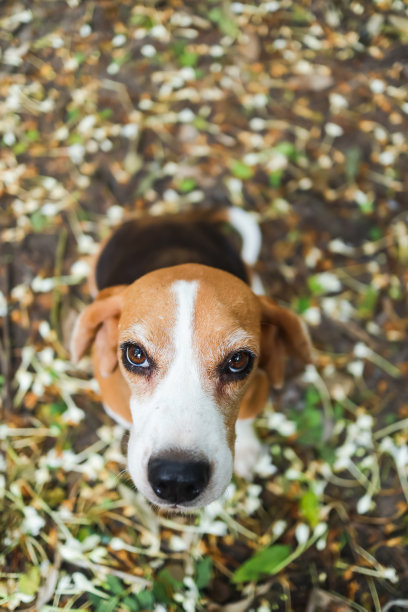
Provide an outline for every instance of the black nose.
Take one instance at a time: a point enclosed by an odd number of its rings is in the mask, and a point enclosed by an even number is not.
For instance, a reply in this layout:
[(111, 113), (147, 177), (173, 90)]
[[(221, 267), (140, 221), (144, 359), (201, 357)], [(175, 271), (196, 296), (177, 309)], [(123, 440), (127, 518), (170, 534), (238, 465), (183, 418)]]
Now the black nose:
[(168, 502), (175, 504), (188, 502), (198, 497), (208, 484), (210, 473), (210, 467), (207, 461), (193, 461), (173, 460), (157, 457), (150, 460), (148, 464), (148, 478), (153, 490), (158, 497)]

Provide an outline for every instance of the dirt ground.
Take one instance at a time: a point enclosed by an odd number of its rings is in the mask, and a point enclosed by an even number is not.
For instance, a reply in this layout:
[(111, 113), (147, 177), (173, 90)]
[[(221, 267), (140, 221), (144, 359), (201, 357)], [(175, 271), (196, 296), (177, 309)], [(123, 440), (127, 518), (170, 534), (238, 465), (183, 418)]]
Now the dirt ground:
[[(398, 611), (408, 608), (408, 345), (407, 341), (408, 185), (408, 10), (404, 0), (226, 2), (73, 0), (5, 2), (0, 6), (0, 343), (2, 400), (0, 432), (0, 609), (45, 610), (190, 610)], [(310, 328), (317, 363), (303, 372), (290, 363), (287, 384), (257, 420), (257, 431), (270, 452), (251, 484), (234, 477), (225, 497), (191, 518), (159, 515), (134, 490), (125, 470), (126, 435), (102, 410), (88, 357), (74, 368), (67, 349), (74, 318), (90, 300), (87, 282), (90, 261), (99, 244), (128, 214), (159, 214), (236, 205), (254, 213), (262, 226), (263, 246), (257, 269), (270, 296), (299, 313)]]

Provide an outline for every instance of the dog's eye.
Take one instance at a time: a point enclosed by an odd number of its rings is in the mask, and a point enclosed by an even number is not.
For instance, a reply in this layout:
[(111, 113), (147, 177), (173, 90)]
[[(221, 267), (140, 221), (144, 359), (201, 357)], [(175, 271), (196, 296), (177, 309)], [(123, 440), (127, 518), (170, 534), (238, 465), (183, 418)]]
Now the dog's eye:
[(219, 370), (221, 381), (226, 384), (244, 379), (249, 375), (253, 367), (256, 357), (252, 351), (242, 349), (229, 355), (223, 363), (219, 366)]
[(129, 365), (133, 367), (142, 368), (147, 368), (151, 365), (144, 350), (138, 345), (134, 344), (128, 344), (125, 348), (124, 354)]
[(244, 351), (238, 351), (231, 356), (228, 360), (227, 365), (228, 369), (231, 373), (236, 374), (243, 372), (247, 368), (250, 361), (251, 356), (248, 352)]

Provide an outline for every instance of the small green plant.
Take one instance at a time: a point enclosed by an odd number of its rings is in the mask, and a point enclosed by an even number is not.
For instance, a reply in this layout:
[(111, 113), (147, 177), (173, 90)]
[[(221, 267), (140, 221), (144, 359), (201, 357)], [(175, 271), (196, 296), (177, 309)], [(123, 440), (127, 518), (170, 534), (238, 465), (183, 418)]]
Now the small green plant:
[(285, 545), (273, 545), (257, 553), (247, 561), (233, 574), (233, 582), (241, 582), (256, 581), (263, 575), (268, 574), (270, 575), (275, 573), (276, 571), (290, 554), (291, 550), (289, 546)]
[[(97, 593), (90, 593), (89, 598), (94, 607), (95, 612), (112, 612), (119, 609), (132, 611), (153, 610), (158, 603), (167, 607), (174, 605), (174, 595), (183, 591), (185, 587), (184, 583), (174, 578), (168, 569), (164, 568), (155, 577), (152, 588), (142, 590), (136, 594), (132, 592), (132, 587), (126, 587), (118, 577), (109, 574), (104, 585), (104, 590)], [(203, 558), (198, 561), (195, 568), (194, 581), (199, 592), (208, 586), (212, 576), (212, 562), (210, 558)]]
[(30, 217), (31, 226), (35, 232), (40, 232), (49, 224), (49, 220), (46, 216), (42, 214), (40, 210), (36, 210)]
[(30, 565), (24, 573), (20, 574), (18, 581), (18, 588), (21, 593), (31, 596), (37, 593), (40, 583), (41, 578), (40, 573), (40, 568), (34, 565)]
[(279, 169), (274, 171), (270, 173), (268, 178), (270, 186), (274, 188), (278, 188), (281, 186), (282, 182), (283, 173), (283, 169)]
[(299, 444), (306, 446), (317, 446), (322, 441), (323, 427), (323, 422), (322, 411), (320, 406), (321, 402), (319, 393), (315, 387), (311, 386), (306, 390), (306, 401), (304, 409), (300, 412), (297, 410), (292, 410), (290, 417), (296, 424), (299, 435), (298, 440)]
[(353, 146), (347, 149), (346, 154), (345, 169), (347, 178), (350, 183), (354, 182), (358, 174), (361, 162), (362, 153), (360, 147), (356, 146)]
[(182, 40), (176, 40), (172, 46), (172, 50), (180, 65), (184, 67), (195, 67), (197, 63), (199, 58), (198, 54), (190, 50), (186, 41)]
[(196, 183), (194, 179), (192, 178), (185, 178), (180, 182), (179, 189), (182, 193), (187, 193), (191, 191), (196, 187)]
[(299, 509), (302, 516), (304, 517), (311, 527), (316, 527), (319, 521), (319, 499), (312, 489), (310, 489), (301, 497)]
[(218, 26), (221, 32), (226, 35), (234, 38), (238, 35), (239, 29), (232, 17), (232, 15), (226, 13), (219, 7), (215, 7), (209, 11), (208, 16), (211, 21)]
[(273, 150), (277, 153), (284, 155), (287, 159), (293, 162), (297, 162), (300, 156), (301, 156), (299, 152), (294, 144), (288, 141), (282, 141), (275, 146)]
[(367, 286), (365, 291), (359, 295), (358, 304), (358, 311), (360, 316), (365, 319), (367, 318), (371, 318), (373, 314), (377, 304), (378, 298), (378, 292), (375, 288), (371, 286)]
[(295, 302), (294, 307), (297, 313), (302, 314), (307, 311), (310, 307), (311, 303), (310, 298), (306, 296), (300, 296)]
[(236, 177), (242, 179), (248, 179), (250, 178), (255, 174), (252, 168), (243, 162), (239, 160), (232, 161), (231, 170), (232, 174)]

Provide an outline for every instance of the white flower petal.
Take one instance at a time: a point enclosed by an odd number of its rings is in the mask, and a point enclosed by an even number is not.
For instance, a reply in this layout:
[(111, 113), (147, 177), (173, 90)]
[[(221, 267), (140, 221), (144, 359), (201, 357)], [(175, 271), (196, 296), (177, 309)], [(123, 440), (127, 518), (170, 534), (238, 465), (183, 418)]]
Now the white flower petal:
[(295, 536), (300, 546), (304, 545), (307, 541), (309, 537), (310, 533), (309, 527), (305, 524), (301, 523), (297, 525), (295, 532)]

